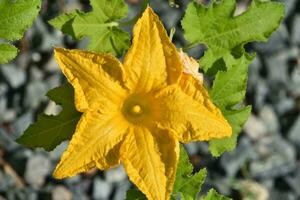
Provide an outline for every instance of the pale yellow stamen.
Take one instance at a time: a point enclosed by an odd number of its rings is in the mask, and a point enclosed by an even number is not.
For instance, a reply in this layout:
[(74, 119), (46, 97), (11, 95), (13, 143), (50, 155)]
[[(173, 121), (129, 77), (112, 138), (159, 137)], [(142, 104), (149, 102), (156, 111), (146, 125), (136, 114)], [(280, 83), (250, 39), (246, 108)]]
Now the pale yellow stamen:
[(132, 107), (132, 113), (135, 114), (139, 114), (143, 111), (142, 110), (140, 105), (136, 105)]

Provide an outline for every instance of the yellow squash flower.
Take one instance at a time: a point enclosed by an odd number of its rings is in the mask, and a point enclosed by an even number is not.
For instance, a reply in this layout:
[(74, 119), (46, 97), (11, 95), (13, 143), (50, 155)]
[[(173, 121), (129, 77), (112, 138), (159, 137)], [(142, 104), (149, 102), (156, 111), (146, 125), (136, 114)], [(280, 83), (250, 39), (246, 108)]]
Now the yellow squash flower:
[(126, 56), (123, 64), (110, 55), (77, 50), (55, 49), (55, 57), (62, 71), (75, 90), (75, 101), (76, 109), (83, 113), (75, 132), (54, 173), (54, 177), (59, 178), (70, 177), (95, 167), (102, 170), (111, 168), (122, 163), (131, 181), (146, 195), (148, 199), (161, 200), (169, 199), (174, 181), (179, 153), (179, 142), (205, 141), (214, 138), (221, 138), (232, 135), (231, 127), (222, 115), (218, 108), (213, 105), (202, 83), (189, 73), (183, 73), (183, 65), (175, 46), (170, 41), (164, 28), (157, 15), (148, 7), (136, 24), (133, 31), (133, 44)]

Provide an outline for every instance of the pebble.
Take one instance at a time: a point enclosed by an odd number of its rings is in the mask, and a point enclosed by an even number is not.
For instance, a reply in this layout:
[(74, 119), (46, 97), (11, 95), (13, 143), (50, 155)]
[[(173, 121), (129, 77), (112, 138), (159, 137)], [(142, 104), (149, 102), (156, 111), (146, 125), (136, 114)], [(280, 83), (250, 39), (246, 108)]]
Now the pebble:
[(125, 173), (124, 169), (122, 165), (118, 166), (118, 167), (105, 171), (105, 180), (109, 182), (110, 183), (115, 183), (120, 182), (127, 178), (126, 171)]
[(288, 133), (288, 137), (291, 142), (297, 147), (298, 151), (300, 151), (300, 114), (297, 119), (296, 119)]
[(97, 177), (94, 179), (93, 188), (93, 199), (97, 200), (101, 200), (108, 199), (110, 194), (112, 190), (112, 188), (111, 184)]
[[(278, 30), (272, 34), (267, 43), (263, 43), (259, 42), (260, 43), (255, 43), (254, 46), (255, 50), (264, 54), (272, 54), (280, 51), (286, 48), (287, 48), (287, 46), (290, 36), (286, 27), (286, 25), (282, 24), (281, 24)], [(277, 64), (273, 66), (275, 67), (278, 66)]]
[(296, 7), (297, 0), (280, 0), (278, 1), (284, 3), (285, 7), (285, 13), (286, 19), (292, 12), (293, 14), (293, 11)]
[(18, 66), (10, 64), (5, 64), (0, 67), (0, 70), (7, 81), (12, 88), (17, 88), (24, 84), (26, 80), (26, 75), (24, 70)]
[(234, 177), (240, 168), (242, 168), (246, 163), (248, 161), (255, 157), (255, 153), (253, 149), (253, 147), (249, 139), (245, 137), (239, 141), (239, 142), (235, 150), (234, 151), (223, 154), (220, 159), (221, 159), (221, 165), (225, 170), (228, 176), (230, 177)]
[(0, 97), (4, 96), (5, 94), (8, 90), (8, 86), (5, 84), (0, 82)]
[(27, 183), (31, 185), (36, 188), (38, 188), (42, 186), (45, 182), (45, 180), (46, 176), (50, 174), (51, 163), (50, 162), (48, 158), (43, 155), (35, 154), (30, 157), (26, 165), (26, 169), (25, 172), (24, 177)]
[(27, 112), (25, 113), (16, 119), (13, 124), (14, 134), (14, 139), (15, 139), (21, 136), (22, 134), (33, 121), (33, 113), (31, 112)]
[(11, 176), (7, 174), (3, 171), (0, 170), (0, 193), (3, 192), (4, 192), (10, 188), (16, 187), (15, 186), (15, 182), (13, 178), (12, 176), (11, 178)]
[(9, 152), (15, 150), (18, 146), (12, 138), (5, 130), (0, 128), (0, 147), (4, 149)]
[(292, 31), (291, 30), (292, 36), (292, 43), (294, 44), (298, 44), (299, 46), (300, 42), (300, 14), (297, 14), (294, 18), (293, 22)]
[(281, 116), (290, 111), (294, 108), (295, 108), (295, 100), (289, 97), (285, 96), (285, 97), (280, 98), (280, 100), (279, 100), (275, 103), (274, 107), (279, 116)]
[(296, 194), (299, 198), (300, 196), (300, 192), (299, 188), (300, 184), (300, 175), (299, 170), (300, 170), (298, 167), (297, 170), (294, 171), (296, 172), (291, 175), (287, 176), (284, 178), (285, 180), (292, 189)]
[(266, 187), (254, 181), (250, 180), (246, 180), (242, 181), (239, 181), (238, 183), (239, 191), (241, 192), (242, 198), (244, 200), (269, 200), (269, 193)]
[(263, 126), (264, 126), (269, 134), (274, 134), (279, 132), (279, 122), (275, 112), (271, 105), (265, 105), (265, 107), (264, 105), (260, 111), (259, 116), (259, 117), (262, 121)]
[(117, 184), (116, 190), (113, 197), (113, 200), (116, 200), (125, 199), (125, 198), (128, 188), (129, 190), (132, 185), (128, 180), (128, 179), (121, 181), (115, 184)]
[(292, 95), (293, 96), (297, 98), (298, 97), (300, 97), (300, 86), (299, 88), (300, 82), (300, 61), (297, 66), (292, 72), (291, 77), (291, 82), (288, 86), (289, 91)]
[(258, 78), (256, 81), (256, 83), (254, 89), (254, 105), (258, 110), (261, 109), (264, 104), (269, 92), (269, 88), (265, 80)]
[(243, 128), (245, 132), (249, 137), (250, 138), (255, 141), (260, 139), (266, 135), (268, 131), (266, 126), (260, 118), (255, 116), (256, 115), (251, 114), (244, 126)]
[(72, 194), (66, 187), (62, 186), (57, 186), (55, 187), (54, 187), (51, 193), (52, 195), (52, 200), (72, 200)]
[(259, 157), (259, 158), (250, 163), (250, 173), (252, 177), (257, 178), (268, 178), (281, 176), (286, 174), (294, 170), (296, 166), (296, 153), (294, 147), (289, 143), (284, 140), (281, 137), (271, 136), (270, 137), (266, 137), (260, 140), (255, 144), (254, 148)]
[(25, 106), (30, 108), (34, 108), (38, 107), (38, 106), (43, 99), (46, 99), (45, 95), (47, 92), (49, 88), (47, 86), (44, 82), (40, 81), (36, 80), (38, 81), (33, 81), (28, 84), (26, 88), (26, 93), (24, 102)]

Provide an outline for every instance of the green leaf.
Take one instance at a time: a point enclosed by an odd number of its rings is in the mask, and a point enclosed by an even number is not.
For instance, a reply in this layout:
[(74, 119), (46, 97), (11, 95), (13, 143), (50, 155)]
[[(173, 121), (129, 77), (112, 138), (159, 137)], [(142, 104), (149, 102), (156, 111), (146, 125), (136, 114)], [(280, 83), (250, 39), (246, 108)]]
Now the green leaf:
[[(0, 0), (0, 41), (3, 40), (11, 41), (18, 40), (22, 38), (25, 30), (30, 26), (38, 14), (40, 8), (41, 0)], [(0, 43), (0, 64), (6, 63), (15, 58), (19, 50), (14, 46), (7, 43)]]
[(220, 108), (223, 114), (232, 127), (233, 132), (232, 136), (228, 138), (218, 139), (214, 139), (209, 142), (210, 146), (209, 148), (213, 156), (219, 156), (226, 151), (230, 151), (234, 149), (236, 145), (237, 137), (243, 125), (248, 118), (251, 111), (251, 106), (244, 107), (239, 109), (233, 108), (238, 104), (242, 102), (245, 96), (247, 83), (248, 71), (248, 66), (253, 59), (244, 55), (240, 58), (229, 62), (233, 63), (228, 66), (227, 71), (219, 71), (216, 76), (213, 86), (210, 92), (210, 96), (215, 104)]
[(17, 142), (28, 147), (41, 147), (48, 151), (52, 150), (63, 141), (71, 138), (75, 130), (78, 121), (81, 115), (75, 108), (74, 101), (74, 92), (72, 87), (69, 83), (64, 85), (56, 88), (48, 92), (47, 96), (52, 100), (58, 104), (61, 105), (63, 110), (56, 116), (52, 116), (41, 114), (38, 118), (37, 122), (29, 126), (22, 136), (16, 140)]
[(22, 38), (25, 30), (30, 26), (37, 15), (40, 9), (40, 7), (41, 1), (39, 0), (1, 0), (0, 3), (0, 26), (1, 24), (0, 33), (0, 38), (5, 39), (10, 41), (17, 40)]
[(147, 200), (146, 196), (141, 192), (135, 189), (129, 189), (126, 194), (126, 196), (125, 200)]
[(189, 162), (189, 158), (183, 146), (181, 146), (180, 151), (179, 163), (178, 163), (175, 181), (173, 189), (173, 195), (180, 194), (182, 199), (189, 200), (191, 200), (196, 199), (197, 195), (198, 194), (205, 179), (207, 173), (206, 169), (203, 169), (198, 172), (194, 174), (192, 174), (193, 170), (193, 165)]
[(217, 193), (214, 189), (211, 189), (207, 194), (206, 196), (201, 198), (201, 200), (231, 200), (231, 198), (226, 197)]
[(224, 115), (225, 117), (228, 121), (231, 126), (233, 131), (232, 136), (228, 138), (218, 139), (214, 139), (209, 142), (209, 149), (213, 156), (217, 157), (224, 153), (226, 151), (231, 151), (235, 149), (237, 143), (237, 139), (238, 135), (242, 128), (242, 127), (247, 120), (251, 112), (251, 106), (247, 106), (247, 107), (237, 110), (225, 111)]
[(18, 50), (15, 46), (8, 44), (0, 44), (0, 64), (3, 64), (8, 62), (14, 58), (15, 58), (18, 52)]
[(215, 104), (222, 108), (226, 109), (227, 108), (235, 105), (243, 100), (245, 96), (247, 83), (248, 73), (248, 67), (252, 60), (243, 55), (241, 58), (235, 60), (228, 65), (227, 71), (219, 71), (216, 76), (214, 83), (213, 81), (213, 86), (210, 92), (210, 96), (213, 100)]
[(116, 55), (121, 55), (129, 48), (130, 42), (130, 37), (128, 33), (120, 29), (118, 21), (123, 18), (127, 16), (127, 7), (123, 0), (109, 0), (103, 1), (91, 0), (91, 4), (93, 8), (93, 11), (85, 13), (79, 11), (75, 11), (71, 13), (62, 15), (48, 22), (56, 28), (61, 30), (62, 32), (71, 36), (75, 39), (79, 40), (87, 36), (90, 40), (87, 49), (100, 52), (110, 52)]
[[(215, 63), (221, 59), (233, 58), (244, 53), (244, 49), (243, 47), (246, 43), (254, 41), (266, 41), (269, 36), (276, 30), (284, 16), (284, 5), (276, 2), (262, 2), (258, 0), (253, 0), (250, 7), (242, 14), (238, 16), (233, 16), (236, 8), (236, 0), (224, 0), (218, 3), (215, 0), (209, 7), (193, 2), (189, 4), (184, 18), (182, 21), (182, 26), (185, 33), (185, 37), (189, 42), (194, 44), (201, 43), (206, 45), (208, 49), (200, 61), (200, 65), (206, 73)], [(237, 50), (238, 55), (235, 55)], [(224, 63), (228, 66), (228, 63)]]

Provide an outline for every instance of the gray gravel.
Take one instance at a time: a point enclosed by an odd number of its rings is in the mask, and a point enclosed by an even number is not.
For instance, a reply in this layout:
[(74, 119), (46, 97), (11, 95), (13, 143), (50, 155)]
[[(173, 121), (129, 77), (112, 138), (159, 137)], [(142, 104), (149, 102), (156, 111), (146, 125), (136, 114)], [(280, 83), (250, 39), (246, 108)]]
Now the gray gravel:
[[(277, 32), (272, 35), (268, 43), (255, 43), (248, 45), (248, 49), (257, 51), (257, 56), (249, 69), (248, 87), (246, 104), (252, 104), (253, 111), (240, 136), (237, 148), (232, 152), (226, 153), (219, 159), (213, 158), (209, 153), (207, 143), (192, 143), (186, 146), (196, 170), (207, 166), (209, 175), (204, 186), (204, 192), (211, 187), (215, 187), (221, 192), (235, 199), (250, 199), (248, 190), (255, 193), (255, 198), (263, 200), (269, 199), (276, 200), (296, 200), (300, 199), (300, 67), (300, 2), (296, 0), (280, 0), (287, 5), (287, 16)], [(67, 146), (67, 142), (62, 143), (53, 151), (48, 153), (40, 149), (29, 149), (18, 145), (14, 141), (36, 118), (38, 113), (57, 114), (61, 109), (44, 96), (48, 90), (57, 86), (65, 81), (53, 57), (53, 46), (63, 46), (67, 48), (85, 47), (87, 41), (75, 42), (58, 31), (53, 29), (47, 24), (48, 20), (64, 10), (80, 9), (86, 6), (78, 0), (65, 1), (65, 4), (59, 4), (55, 1), (45, 1), (41, 14), (20, 43), (23, 50), (16, 60), (8, 64), (0, 65), (0, 200), (35, 200), (42, 199), (65, 200), (82, 200), (86, 199), (105, 200), (111, 199), (116, 200), (123, 199), (128, 188), (133, 187), (129, 181), (122, 167), (106, 171), (93, 170), (87, 173), (59, 181), (54, 179), (51, 175), (62, 153)], [(186, 43), (179, 27), (179, 21), (183, 14), (181, 9), (186, 7), (188, 0), (178, 1), (179, 9), (171, 8), (166, 1), (152, 0), (152, 6), (161, 15), (167, 28), (175, 26), (177, 30), (174, 36), (174, 43), (181, 45)], [(203, 46), (198, 46), (190, 50), (190, 55), (198, 58), (202, 55), (204, 50)], [(138, 11), (135, 7), (131, 6), (131, 16)], [(238, 13), (244, 8), (240, 7)]]

